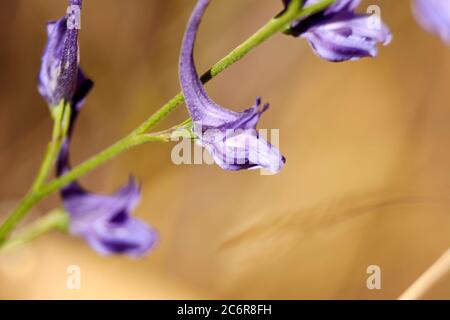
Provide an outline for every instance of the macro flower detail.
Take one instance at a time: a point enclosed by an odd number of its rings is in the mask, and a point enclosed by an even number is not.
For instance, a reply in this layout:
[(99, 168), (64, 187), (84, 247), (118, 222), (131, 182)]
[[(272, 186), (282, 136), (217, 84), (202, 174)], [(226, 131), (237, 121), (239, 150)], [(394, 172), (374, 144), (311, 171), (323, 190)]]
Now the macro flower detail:
[(448, 45), (450, 45), (450, 1), (440, 0), (413, 0), (413, 11), (415, 15), (417, 20), (422, 27), (429, 32), (440, 36), (443, 41)]
[[(62, 101), (66, 102), (70, 101), (75, 91), (75, 85), (79, 68), (79, 57), (78, 36), (79, 30), (72, 24), (72, 16), (69, 14), (56, 21), (52, 21), (47, 24), (47, 42), (42, 59), (41, 66), (38, 78), (38, 88), (39, 92), (51, 108), (58, 106)], [(81, 8), (82, 0), (70, 0), (68, 6)]]
[(261, 106), (261, 100), (258, 98), (254, 106), (242, 112), (235, 112), (222, 107), (213, 102), (208, 96), (200, 80), (193, 57), (194, 46), (199, 25), (204, 12), (209, 4), (209, 0), (199, 0), (191, 16), (183, 41), (180, 59), (180, 81), (188, 110), (193, 120), (194, 132), (198, 142), (211, 154), (217, 164), (224, 170), (236, 170), (264, 168), (274, 173), (279, 172), (284, 165), (285, 159), (277, 148), (271, 145), (258, 134), (256, 127), (261, 115), (268, 109), (268, 105)]
[[(357, 60), (364, 57), (376, 57), (378, 52), (377, 44), (388, 45), (392, 39), (392, 35), (387, 26), (380, 21), (373, 23), (373, 19), (379, 18), (364, 14), (357, 14), (355, 10), (361, 1), (359, 0), (338, 0), (321, 12), (312, 15), (306, 18), (295, 21), (288, 32), (292, 36), (305, 38), (309, 43), (316, 54), (322, 58), (334, 62), (338, 62), (352, 60)], [(317, 3), (321, 0), (306, 0), (302, 6), (306, 7)], [(292, 0), (282, 0), (286, 8)]]

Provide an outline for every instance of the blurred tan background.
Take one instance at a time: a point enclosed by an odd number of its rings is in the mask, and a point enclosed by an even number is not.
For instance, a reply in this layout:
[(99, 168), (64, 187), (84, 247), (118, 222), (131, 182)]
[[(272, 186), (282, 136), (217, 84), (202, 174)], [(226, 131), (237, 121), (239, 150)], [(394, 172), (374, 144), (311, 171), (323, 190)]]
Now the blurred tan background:
[[(262, 119), (259, 127), (281, 129), (281, 150), (287, 158), (286, 168), (277, 176), (261, 176), (256, 172), (227, 173), (214, 166), (174, 166), (169, 158), (173, 144), (144, 146), (123, 155), (82, 179), (83, 183), (94, 191), (111, 192), (125, 182), (131, 172), (143, 181), (143, 199), (136, 213), (159, 230), (161, 240), (155, 251), (143, 260), (97, 256), (82, 240), (55, 233), (45, 236), (16, 252), (0, 258), (0, 298), (64, 298), (133, 298), (137, 299), (186, 298), (290, 298), (395, 299), (450, 246), (450, 51), (437, 38), (426, 33), (413, 21), (409, 1), (371, 1), (363, 4), (378, 4), (395, 37), (392, 45), (380, 49), (379, 58), (334, 65), (315, 57), (305, 41), (279, 35), (264, 44), (207, 86), (208, 91), (219, 103), (240, 110), (252, 104), (258, 94), (271, 103), (271, 108)], [(177, 72), (178, 53), (184, 28), (195, 0), (95, 0), (85, 0), (81, 38), (82, 67), (97, 83), (80, 117), (73, 144), (72, 159), (76, 164), (112, 143), (132, 129), (179, 91)], [(0, 2), (0, 214), (4, 216), (27, 190), (37, 169), (51, 130), (47, 107), (36, 91), (36, 77), (45, 40), (44, 22), (64, 15), (66, 2), (58, 0), (16, 0)], [(196, 56), (199, 69), (205, 70), (281, 10), (278, 0), (214, 0), (201, 27)], [(81, 266), (82, 290), (72, 291), (66, 288), (66, 268), (71, 265)], [(382, 274), (382, 290), (367, 290), (368, 265), (380, 265)], [(431, 289), (426, 298), (450, 298), (450, 279), (450, 274)], [(58, 205), (58, 197), (54, 196), (37, 206), (28, 222)], [(183, 106), (158, 128), (166, 128), (185, 119), (187, 112)]]

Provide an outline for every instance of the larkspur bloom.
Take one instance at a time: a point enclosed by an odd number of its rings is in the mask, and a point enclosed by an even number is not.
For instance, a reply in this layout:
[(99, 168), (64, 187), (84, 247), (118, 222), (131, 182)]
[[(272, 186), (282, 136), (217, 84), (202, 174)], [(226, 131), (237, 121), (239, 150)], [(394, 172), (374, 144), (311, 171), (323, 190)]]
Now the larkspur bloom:
[(413, 0), (413, 11), (418, 21), (423, 28), (429, 32), (440, 36), (443, 41), (448, 45), (450, 45), (450, 1), (446, 0)]
[[(355, 11), (362, 0), (336, 0), (336, 2), (324, 10), (308, 17), (294, 22), (288, 32), (292, 36), (305, 38), (309, 43), (316, 54), (322, 58), (334, 62), (338, 62), (350, 60), (357, 60), (364, 57), (374, 57), (378, 54), (377, 44), (387, 45), (391, 42), (392, 36), (387, 26), (380, 21), (373, 21), (379, 18), (364, 14), (357, 14)], [(302, 7), (306, 7), (320, 2), (323, 0), (305, 0)], [(292, 0), (282, 0), (286, 8)]]
[[(140, 196), (140, 188), (132, 178), (128, 184), (112, 195), (101, 195), (89, 192), (83, 189), (78, 182), (73, 182), (65, 187), (61, 191), (64, 206), (70, 217), (70, 232), (85, 239), (94, 250), (101, 254), (126, 254), (130, 256), (141, 256), (148, 252), (154, 245), (157, 239), (157, 233), (141, 221), (131, 216), (131, 212), (139, 202)], [(48, 40), (43, 59), (39, 80), (39, 91), (52, 108), (63, 102), (69, 105), (71, 109), (69, 126), (67, 135), (62, 144), (57, 161), (57, 175), (61, 176), (70, 170), (69, 155), (69, 146), (75, 123), (86, 96), (93, 86), (93, 82), (85, 77), (79, 65), (78, 50), (78, 31), (74, 29), (68, 29), (67, 16), (59, 20), (48, 24)], [(81, 0), (71, 0), (69, 4), (81, 6)]]
[(209, 0), (199, 0), (191, 16), (183, 41), (180, 59), (180, 81), (188, 110), (193, 120), (194, 130), (197, 140), (212, 156), (217, 164), (225, 170), (235, 170), (263, 168), (275, 173), (279, 172), (286, 161), (278, 149), (271, 145), (258, 134), (256, 127), (260, 117), (267, 109), (268, 104), (260, 108), (261, 102), (259, 97), (254, 106), (242, 112), (233, 112), (214, 103), (208, 96), (204, 89), (195, 66), (193, 54), (196, 37), (199, 25), (204, 12), (209, 4)]

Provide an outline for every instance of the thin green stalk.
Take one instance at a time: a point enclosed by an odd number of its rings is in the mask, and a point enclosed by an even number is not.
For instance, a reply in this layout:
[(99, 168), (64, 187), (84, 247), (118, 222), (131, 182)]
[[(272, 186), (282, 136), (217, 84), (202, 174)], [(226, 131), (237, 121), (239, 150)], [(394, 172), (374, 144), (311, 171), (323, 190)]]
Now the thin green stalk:
[(35, 179), (32, 186), (31, 192), (35, 192), (38, 191), (48, 177), (51, 170), (52, 169), (60, 149), (63, 140), (66, 135), (69, 121), (71, 108), (67, 103), (62, 102), (59, 106), (55, 107), (52, 112), (52, 116), (54, 121), (53, 126), (52, 138), (50, 142), (47, 147), (46, 153), (42, 162), (41, 166)]
[(32, 186), (31, 192), (35, 192), (38, 191), (47, 178), (52, 167), (56, 156), (57, 155), (61, 145), (59, 141), (51, 141), (47, 147), (46, 153), (43, 160), (40, 168), (39, 169), (38, 174)]
[(40, 236), (53, 230), (60, 230), (66, 233), (68, 226), (69, 222), (69, 218), (67, 213), (62, 209), (55, 209), (49, 213), (14, 236), (8, 241), (0, 248), (0, 255), (4, 254), (22, 245), (35, 239)]
[[(167, 137), (143, 135), (166, 117), (170, 113), (184, 102), (184, 98), (181, 91), (128, 136), (81, 164), (75, 167), (63, 176), (52, 181), (35, 192), (28, 194), (6, 220), (0, 228), (0, 246), (17, 224), (36, 203), (61, 188), (123, 152), (133, 147), (149, 141), (167, 141)], [(212, 68), (201, 77), (204, 84), (241, 59), (247, 54), (276, 33), (284, 31), (289, 24), (293, 21), (310, 15), (320, 11), (332, 4), (336, 0), (325, 0), (319, 3), (301, 9), (302, 0), (293, 0), (288, 8), (284, 13), (270, 21), (263, 27), (212, 67)]]

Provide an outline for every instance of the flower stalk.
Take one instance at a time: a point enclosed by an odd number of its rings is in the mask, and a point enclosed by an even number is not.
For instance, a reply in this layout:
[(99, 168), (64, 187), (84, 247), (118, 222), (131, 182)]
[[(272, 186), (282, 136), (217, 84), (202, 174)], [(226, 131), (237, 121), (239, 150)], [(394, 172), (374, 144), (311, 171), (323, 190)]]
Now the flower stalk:
[(32, 187), (32, 192), (37, 192), (41, 188), (45, 181), (48, 177), (52, 169), (58, 155), (62, 142), (67, 134), (67, 132), (69, 125), (71, 109), (69, 105), (63, 102), (59, 106), (52, 110), (52, 115), (54, 122), (52, 137), (50, 142), (47, 147), (47, 150), (42, 163)]

